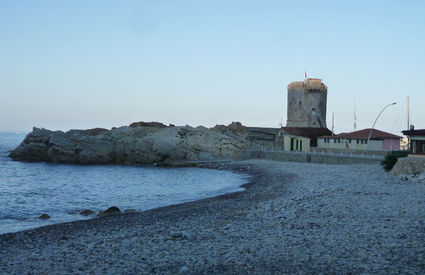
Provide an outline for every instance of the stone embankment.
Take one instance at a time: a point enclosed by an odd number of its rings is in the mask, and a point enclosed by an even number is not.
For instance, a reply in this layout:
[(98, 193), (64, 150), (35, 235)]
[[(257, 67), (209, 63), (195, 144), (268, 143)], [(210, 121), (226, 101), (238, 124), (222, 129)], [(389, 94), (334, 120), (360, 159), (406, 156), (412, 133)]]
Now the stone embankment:
[(136, 213), (120, 214), (95, 219), (55, 225), (22, 232), (0, 235), (0, 274), (191, 274), (425, 274), (425, 268), (425, 215), (424, 210), (425, 184), (403, 181), (386, 173), (379, 164), (345, 165), (328, 165), (309, 163), (250, 160), (242, 162), (202, 165), (207, 167), (240, 171), (251, 175), (251, 182), (245, 186), (246, 191), (203, 200)]
[(425, 173), (425, 158), (415, 157), (406, 157), (402, 158), (398, 158), (397, 162), (392, 169), (390, 173), (392, 175), (396, 176), (404, 174), (418, 174)]
[(425, 183), (425, 158), (421, 157), (406, 157), (402, 158), (398, 158), (397, 162), (394, 166), (390, 172), (391, 175), (396, 176), (405, 181), (415, 181)]
[(188, 126), (169, 126), (156, 122), (137, 122), (130, 125), (109, 130), (99, 128), (86, 130), (71, 130), (67, 132), (57, 131), (35, 128), (16, 149), (11, 152), (9, 156), (16, 160), (34, 162), (38, 161), (83, 164), (150, 164), (167, 161), (191, 161), (232, 158), (235, 153), (252, 147), (251, 143), (245, 139), (245, 128), (239, 123), (233, 123), (228, 126), (220, 125), (210, 129), (201, 126), (195, 128)]

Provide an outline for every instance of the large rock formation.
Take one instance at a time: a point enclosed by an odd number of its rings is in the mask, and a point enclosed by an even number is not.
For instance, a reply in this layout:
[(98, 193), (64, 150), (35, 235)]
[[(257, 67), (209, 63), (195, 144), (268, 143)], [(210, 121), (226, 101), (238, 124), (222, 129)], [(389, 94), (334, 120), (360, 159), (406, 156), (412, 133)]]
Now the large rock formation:
[(196, 128), (188, 126), (166, 126), (160, 123), (152, 123), (138, 122), (130, 125), (109, 130), (99, 128), (86, 130), (72, 130), (65, 132), (34, 128), (17, 148), (9, 154), (15, 160), (35, 162), (39, 161), (84, 164), (149, 164), (167, 161), (200, 160), (209, 160), (227, 158), (231, 158), (238, 152), (248, 148), (250, 143), (244, 138), (245, 128), (239, 123), (232, 123), (229, 127), (221, 126), (210, 129), (201, 126)]

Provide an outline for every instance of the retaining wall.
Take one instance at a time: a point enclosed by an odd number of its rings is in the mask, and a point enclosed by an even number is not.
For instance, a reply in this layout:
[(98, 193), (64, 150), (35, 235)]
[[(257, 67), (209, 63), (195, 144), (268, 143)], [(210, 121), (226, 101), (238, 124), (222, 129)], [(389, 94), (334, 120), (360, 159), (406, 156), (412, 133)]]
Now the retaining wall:
[(336, 155), (328, 155), (305, 153), (283, 152), (270, 152), (254, 151), (252, 152), (243, 152), (236, 154), (235, 158), (239, 160), (256, 158), (261, 159), (267, 159), (279, 161), (302, 162), (322, 163), (333, 164), (363, 164), (367, 163), (374, 164), (378, 164), (383, 160), (379, 159), (363, 158), (346, 156)]
[(398, 158), (397, 162), (394, 166), (392, 170), (390, 172), (391, 175), (410, 174), (417, 174), (424, 173), (425, 171), (425, 158), (411, 157), (406, 157), (404, 158)]

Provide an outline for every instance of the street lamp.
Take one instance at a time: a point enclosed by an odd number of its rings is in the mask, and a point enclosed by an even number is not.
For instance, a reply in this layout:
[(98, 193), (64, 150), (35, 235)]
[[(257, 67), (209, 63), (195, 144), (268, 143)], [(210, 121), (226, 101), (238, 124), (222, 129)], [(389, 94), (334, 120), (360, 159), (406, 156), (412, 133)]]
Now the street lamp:
[(370, 140), (373, 129), (378, 119), (383, 112), (386, 108), (392, 105), (394, 105), (397, 103), (395, 102), (390, 104), (389, 104), (382, 109), (381, 112), (380, 112), (375, 120), (371, 129), (367, 140), (367, 144), (368, 144), (367, 146), (369, 147), (369, 140)]

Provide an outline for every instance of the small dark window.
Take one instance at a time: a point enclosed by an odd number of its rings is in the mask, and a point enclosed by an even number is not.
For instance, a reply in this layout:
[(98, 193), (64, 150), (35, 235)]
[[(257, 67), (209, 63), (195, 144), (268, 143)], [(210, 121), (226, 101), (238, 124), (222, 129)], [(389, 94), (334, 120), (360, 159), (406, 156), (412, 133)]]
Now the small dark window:
[(303, 105), (302, 104), (301, 100), (300, 102), (299, 100), (299, 106)]

